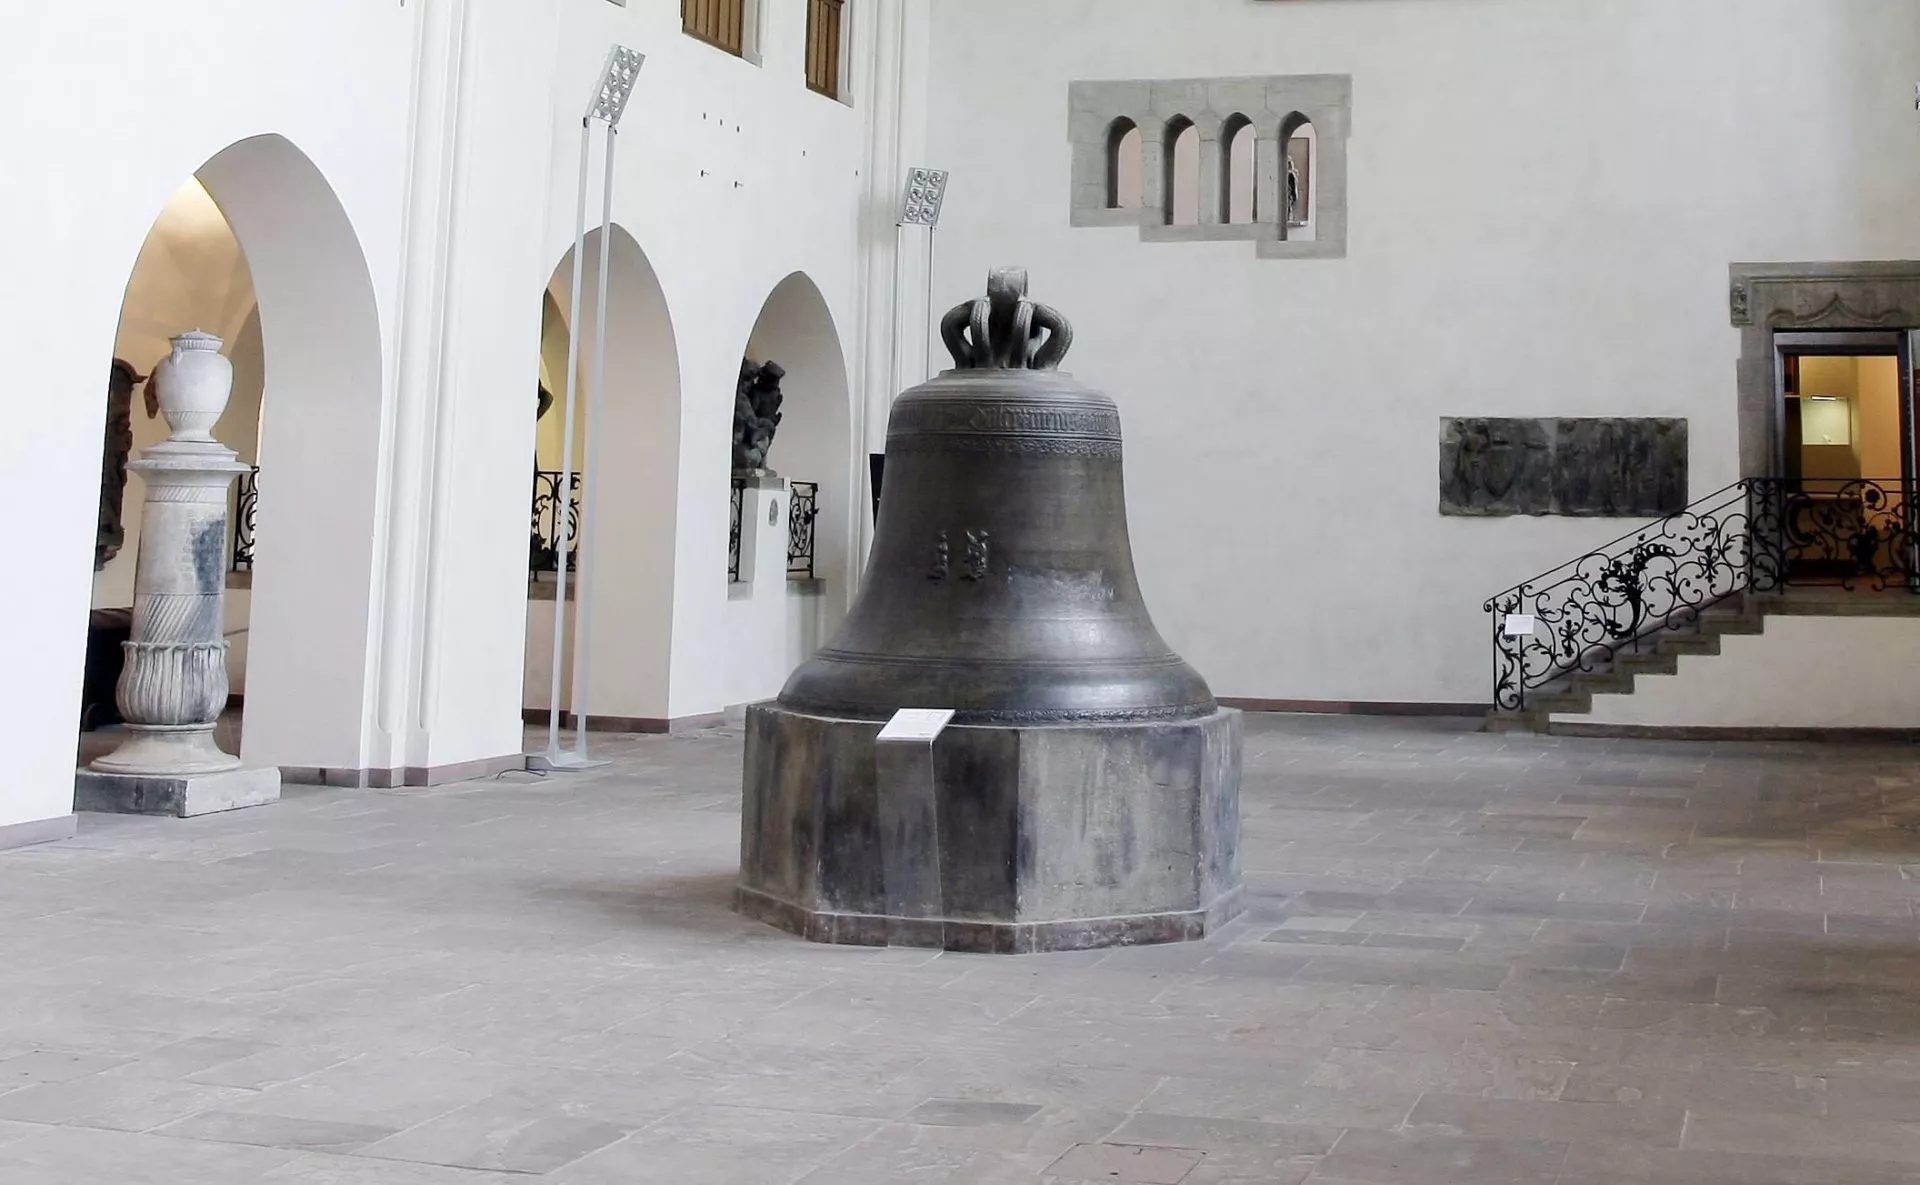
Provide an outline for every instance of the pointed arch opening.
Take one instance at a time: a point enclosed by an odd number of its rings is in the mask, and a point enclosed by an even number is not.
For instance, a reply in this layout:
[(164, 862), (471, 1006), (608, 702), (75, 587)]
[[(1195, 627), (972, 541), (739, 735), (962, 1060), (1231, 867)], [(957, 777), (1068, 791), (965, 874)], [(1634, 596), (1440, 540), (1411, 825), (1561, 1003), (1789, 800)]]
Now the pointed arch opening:
[[(122, 665), (110, 635), (131, 629), (143, 484), (124, 464), (169, 434), (148, 392), (136, 390), (168, 351), (168, 338), (198, 328), (221, 338), (235, 381), (213, 436), (253, 468), (229, 493), (228, 532), (221, 555), (204, 559), (225, 571), (223, 635), (229, 703), (244, 708), (225, 717), (215, 739), (251, 766), (352, 769), (363, 764), (383, 404), (383, 345), (370, 274), (352, 221), (320, 168), (285, 136), (266, 134), (235, 142), (203, 163), (162, 208), (130, 268), (113, 349), (85, 689), (81, 725), (118, 727), (112, 689)], [(81, 756), (118, 747), (111, 734), (84, 737)]]
[(1252, 120), (1243, 114), (1235, 113), (1224, 122), (1221, 136), (1220, 221), (1225, 224), (1252, 224), (1260, 215), (1256, 192), (1257, 134)]
[(1129, 118), (1120, 117), (1110, 126), (1106, 146), (1106, 204), (1108, 209), (1139, 209), (1143, 200), (1143, 136), (1137, 124)]
[(1318, 164), (1316, 131), (1309, 117), (1297, 110), (1286, 117), (1280, 126), (1281, 163), (1280, 189), (1282, 214), (1279, 218), (1281, 237), (1288, 240), (1314, 241), (1317, 228), (1317, 206), (1315, 180)]
[[(617, 222), (608, 233), (605, 375), (597, 420), (590, 412), (589, 395), (599, 310), (601, 230), (590, 231), (584, 247), (580, 309), (572, 309), (573, 249), (559, 259), (541, 296), (540, 390), (529, 391), (527, 412), (535, 421), (524, 705), (531, 714), (550, 710), (554, 630), (563, 615), (561, 709), (569, 720), (585, 677), (590, 727), (623, 728), (668, 717), (681, 409), (680, 367), (674, 325), (663, 287), (643, 247)], [(568, 486), (565, 451), (568, 338), (577, 331), (579, 340), (572, 465), (577, 478)], [(573, 668), (581, 589), (590, 587), (592, 661), (584, 673)], [(564, 615), (555, 593), (559, 549), (566, 548), (569, 586)]]
[[(782, 398), (779, 425), (765, 456), (766, 467), (786, 482), (786, 502), (774, 530), (785, 540), (785, 574), (758, 572), (752, 603), (761, 603), (769, 586), (786, 598), (781, 618), (784, 642), (764, 676), (769, 690), (831, 637), (846, 614), (852, 592), (853, 552), (860, 491), (851, 479), (855, 471), (850, 385), (842, 340), (824, 295), (810, 276), (799, 270), (783, 278), (768, 294), (746, 344), (744, 362), (755, 367), (776, 366)], [(761, 662), (756, 652), (735, 655), (740, 667)], [(745, 645), (764, 652), (748, 629), (738, 635)]]
[(1201, 158), (1199, 129), (1187, 116), (1176, 116), (1166, 127), (1164, 158), (1166, 203), (1164, 213), (1167, 225), (1196, 225), (1200, 222)]

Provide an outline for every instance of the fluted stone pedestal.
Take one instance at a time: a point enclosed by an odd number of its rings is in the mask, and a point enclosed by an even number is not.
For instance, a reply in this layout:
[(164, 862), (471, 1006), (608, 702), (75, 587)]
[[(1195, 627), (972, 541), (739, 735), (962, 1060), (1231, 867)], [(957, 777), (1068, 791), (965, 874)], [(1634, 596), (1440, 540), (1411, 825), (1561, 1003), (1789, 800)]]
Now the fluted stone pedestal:
[(175, 338), (173, 353), (157, 369), (160, 402), (173, 434), (128, 466), (144, 478), (146, 490), (136, 571), (134, 618), (116, 698), (130, 736), (117, 750), (78, 773), (75, 809), (187, 816), (277, 801), (281, 782), (278, 769), (242, 769), (239, 759), (220, 750), (213, 732), (228, 699), (224, 621), (229, 485), (247, 467), (208, 434), (231, 390), (231, 364), (219, 355), (220, 339), (196, 332)]

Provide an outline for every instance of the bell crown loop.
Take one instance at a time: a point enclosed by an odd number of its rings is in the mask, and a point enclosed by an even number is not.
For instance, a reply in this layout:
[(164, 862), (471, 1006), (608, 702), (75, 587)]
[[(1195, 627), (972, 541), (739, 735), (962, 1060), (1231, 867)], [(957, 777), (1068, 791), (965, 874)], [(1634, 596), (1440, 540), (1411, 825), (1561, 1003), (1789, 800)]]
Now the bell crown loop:
[(957, 305), (941, 321), (941, 337), (958, 370), (1011, 369), (1055, 370), (1061, 364), (1072, 345), (1073, 329), (1064, 316), (1050, 306), (1028, 299), (1028, 271), (1019, 267), (1001, 267), (990, 270), (986, 296)]

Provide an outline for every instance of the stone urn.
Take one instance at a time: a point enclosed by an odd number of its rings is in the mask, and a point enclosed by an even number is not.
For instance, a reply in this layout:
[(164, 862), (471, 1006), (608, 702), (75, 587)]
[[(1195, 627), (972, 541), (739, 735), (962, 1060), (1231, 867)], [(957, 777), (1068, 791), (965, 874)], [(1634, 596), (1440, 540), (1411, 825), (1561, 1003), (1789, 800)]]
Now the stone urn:
[(212, 443), (211, 430), (223, 413), (231, 393), (233, 370), (232, 362), (220, 353), (222, 338), (196, 330), (172, 338), (172, 352), (155, 367), (155, 385), (159, 404), (171, 430), (171, 440)]

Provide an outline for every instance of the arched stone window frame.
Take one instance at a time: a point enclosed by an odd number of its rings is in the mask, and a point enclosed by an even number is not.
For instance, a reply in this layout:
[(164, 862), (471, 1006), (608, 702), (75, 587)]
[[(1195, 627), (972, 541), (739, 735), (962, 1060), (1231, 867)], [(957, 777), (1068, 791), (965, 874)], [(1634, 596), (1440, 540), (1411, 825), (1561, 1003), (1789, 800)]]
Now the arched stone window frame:
[[(1295, 208), (1288, 197), (1288, 188), (1292, 172), (1290, 145), (1303, 129), (1313, 128), (1317, 138), (1318, 130), (1311, 118), (1303, 112), (1295, 111), (1283, 117), (1277, 136), (1280, 164), (1280, 216), (1275, 220), (1282, 240), (1292, 239), (1295, 226), (1292, 216)], [(1307, 213), (1304, 223), (1312, 223), (1317, 172), (1316, 161), (1310, 159), (1299, 200)]]
[[(1074, 81), (1069, 86), (1068, 136), (1072, 146), (1071, 225), (1078, 227), (1134, 227), (1144, 242), (1251, 241), (1261, 259), (1344, 258), (1347, 251), (1347, 159), (1352, 107), (1352, 80), (1348, 75), (1290, 75), (1262, 77)], [(1280, 224), (1284, 160), (1283, 127), (1296, 114), (1313, 123), (1316, 148), (1311, 180), (1315, 233), (1311, 240), (1287, 239)], [(1168, 127), (1178, 118), (1191, 119), (1201, 133), (1200, 225), (1167, 226)], [(1245, 116), (1256, 128), (1255, 178), (1256, 221), (1236, 224), (1225, 221), (1225, 131), (1232, 117)], [(1111, 168), (1110, 131), (1123, 118), (1141, 130), (1143, 191), (1140, 210), (1114, 208), (1109, 204)]]
[[(1145, 138), (1135, 121), (1123, 115), (1111, 120), (1107, 130), (1107, 143), (1105, 160), (1106, 190), (1105, 208), (1110, 211), (1137, 211), (1141, 204), (1139, 191), (1133, 193), (1131, 203), (1125, 200), (1128, 195), (1123, 191), (1122, 177), (1130, 163), (1138, 186), (1144, 175), (1142, 171)], [(1130, 162), (1126, 160), (1130, 138), (1134, 159)]]
[[(1253, 120), (1244, 113), (1236, 111), (1224, 120), (1220, 137), (1218, 219), (1223, 225), (1253, 225), (1261, 220), (1262, 209), (1259, 201), (1257, 128)], [(1241, 136), (1254, 137), (1254, 162), (1245, 183), (1252, 189), (1251, 217), (1244, 222), (1236, 222), (1234, 208), (1236, 204), (1235, 168)]]
[[(1205, 137), (1196, 121), (1182, 114), (1165, 121), (1160, 139), (1162, 149), (1158, 196), (1153, 205), (1160, 213), (1162, 223), (1168, 227), (1191, 227), (1207, 223), (1209, 212), (1217, 216), (1217, 210), (1211, 210), (1208, 160), (1209, 154)], [(1177, 221), (1183, 180), (1180, 174), (1178, 146), (1190, 133), (1196, 139), (1196, 158), (1191, 176), (1185, 179), (1194, 186), (1195, 221), (1191, 224)], [(1143, 173), (1143, 207), (1148, 204), (1146, 195), (1154, 188), (1146, 182), (1147, 174)]]

